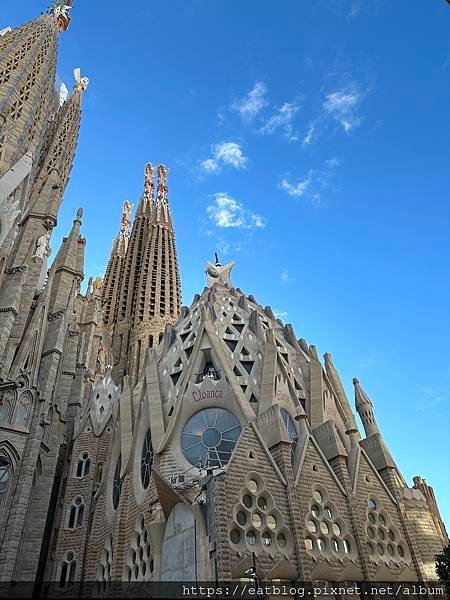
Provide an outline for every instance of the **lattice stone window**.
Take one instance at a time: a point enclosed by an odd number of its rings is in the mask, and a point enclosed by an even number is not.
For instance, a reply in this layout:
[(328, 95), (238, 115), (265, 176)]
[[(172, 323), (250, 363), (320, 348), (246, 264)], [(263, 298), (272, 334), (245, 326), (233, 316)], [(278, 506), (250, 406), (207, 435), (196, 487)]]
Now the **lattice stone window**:
[(76, 497), (72, 502), (68, 510), (68, 518), (67, 525), (69, 529), (74, 529), (82, 527), (84, 518), (85, 506), (81, 497)]
[(278, 553), (288, 557), (292, 552), (294, 547), (293, 535), (286, 525), (282, 513), (276, 508), (274, 498), (267, 488), (263, 479), (258, 473), (249, 472), (246, 478), (245, 486), (240, 489), (240, 499), (233, 509), (233, 518), (228, 527), (228, 534), (231, 545), (240, 553), (247, 551), (253, 552), (257, 555), (264, 552), (272, 556)]
[(76, 475), (77, 478), (82, 478), (88, 475), (90, 471), (90, 464), (91, 462), (89, 454), (86, 450), (79, 455), (79, 459), (77, 464)]
[(108, 594), (112, 577), (112, 572), (114, 553), (113, 554), (112, 536), (108, 535), (105, 541), (105, 544), (98, 564), (96, 573), (97, 589), (98, 593), (102, 596)]
[(149, 534), (145, 525), (144, 514), (139, 514), (136, 520), (135, 530), (132, 536), (129, 547), (126, 554), (126, 560), (123, 572), (123, 580), (128, 582), (145, 581), (151, 580), (154, 568), (154, 562), (152, 554), (152, 548)]
[(366, 513), (367, 517), (365, 528), (367, 538), (366, 547), (372, 561), (377, 563), (382, 562), (388, 563), (392, 562), (398, 564), (402, 562), (410, 562), (411, 558), (410, 552), (407, 543), (401, 536), (398, 528), (394, 525), (390, 516), (384, 509), (380, 500), (372, 494), (368, 498)]
[(73, 551), (67, 551), (59, 565), (59, 571), (58, 584), (60, 588), (67, 588), (72, 586), (75, 582), (77, 562), (75, 555)]
[(151, 439), (151, 434), (150, 429), (148, 429), (145, 436), (143, 443), (141, 457), (141, 482), (144, 489), (147, 489), (150, 482), (151, 473), (153, 461), (153, 451)]
[(310, 511), (306, 516), (304, 546), (306, 550), (317, 558), (320, 555), (324, 555), (328, 559), (335, 558), (342, 560), (346, 558), (351, 560), (355, 560), (357, 554), (356, 543), (345, 522), (339, 515), (338, 510), (335, 504), (329, 497), (327, 490), (322, 486), (317, 485), (312, 490), (310, 502)]

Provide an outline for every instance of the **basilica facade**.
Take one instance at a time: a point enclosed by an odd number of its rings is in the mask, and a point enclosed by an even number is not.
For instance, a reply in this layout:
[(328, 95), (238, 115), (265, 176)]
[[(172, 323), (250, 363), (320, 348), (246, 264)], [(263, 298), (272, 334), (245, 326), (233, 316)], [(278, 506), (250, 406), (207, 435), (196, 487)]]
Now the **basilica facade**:
[[(180, 279), (168, 187), (168, 169), (163, 165), (145, 164), (142, 193), (133, 218), (131, 205), (126, 201), (104, 279), (91, 280), (83, 294), (85, 239), (81, 236), (82, 208), (76, 213), (72, 227), (49, 266), (51, 236), (73, 164), (81, 119), (81, 105), (89, 81), (77, 69), (74, 90), (66, 97), (54, 89), (59, 37), (70, 27), (71, 1), (55, 2), (48, 12), (20, 27), (0, 31), (0, 585), (11, 592), (26, 581), (42, 597), (110, 596), (116, 583), (228, 581), (254, 577), (261, 581), (425, 581), (435, 579), (434, 557), (449, 542), (431, 486), (419, 476), (406, 483), (378, 428), (373, 402), (354, 378), (354, 404), (349, 401), (331, 355), (322, 356), (270, 310), (233, 283), (232, 264), (206, 263), (204, 288), (189, 306), (181, 306)], [(360, 431), (355, 420), (355, 410), (364, 428)]]

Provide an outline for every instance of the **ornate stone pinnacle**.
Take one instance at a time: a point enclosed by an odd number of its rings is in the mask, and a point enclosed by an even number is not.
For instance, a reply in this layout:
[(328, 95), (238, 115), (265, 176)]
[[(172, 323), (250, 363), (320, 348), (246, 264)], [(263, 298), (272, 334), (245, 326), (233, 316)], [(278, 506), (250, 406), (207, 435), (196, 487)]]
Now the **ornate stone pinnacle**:
[(167, 201), (168, 188), (167, 186), (168, 168), (164, 165), (160, 164), (157, 169), (158, 176), (157, 199), (160, 203), (161, 202)]
[(153, 180), (154, 176), (153, 166), (152, 163), (146, 163), (144, 171), (145, 178), (144, 185), (144, 195), (149, 199), (153, 198), (153, 192), (154, 184)]
[(59, 27), (60, 31), (67, 31), (70, 23), (71, 19), (69, 12), (72, 8), (72, 0), (55, 0), (49, 10), (48, 13), (55, 18)]

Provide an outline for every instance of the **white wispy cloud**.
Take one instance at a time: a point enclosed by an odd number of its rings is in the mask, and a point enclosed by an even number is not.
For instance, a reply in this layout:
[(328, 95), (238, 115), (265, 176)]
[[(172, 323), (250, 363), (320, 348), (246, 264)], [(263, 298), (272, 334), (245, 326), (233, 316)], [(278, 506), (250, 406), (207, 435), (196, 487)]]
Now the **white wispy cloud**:
[(283, 320), (287, 318), (289, 312), (275, 309), (273, 312), (276, 318), (279, 319)]
[(315, 135), (316, 130), (316, 126), (314, 125), (310, 125), (302, 141), (303, 145), (306, 146), (311, 144)]
[(242, 203), (238, 200), (225, 193), (216, 193), (214, 196), (214, 203), (206, 207), (206, 211), (211, 222), (217, 227), (227, 229), (231, 228), (248, 229), (263, 229), (266, 225), (266, 219), (260, 215), (247, 210)]
[(365, 95), (354, 86), (351, 87), (343, 88), (330, 93), (325, 98), (323, 105), (324, 111), (338, 123), (347, 133), (360, 126), (362, 122), (362, 118), (358, 111), (360, 104)]
[(256, 82), (251, 90), (243, 97), (232, 102), (231, 109), (239, 113), (244, 122), (251, 122), (260, 112), (264, 108), (269, 105), (266, 98), (267, 90), (266, 85), (262, 82)]
[(264, 135), (276, 133), (278, 131), (282, 131), (283, 135), (288, 141), (293, 142), (298, 141), (298, 136), (294, 129), (293, 121), (300, 108), (299, 104), (295, 102), (285, 102), (282, 106), (276, 109), (272, 116), (268, 118), (260, 129), (260, 133)]
[(355, 18), (359, 15), (361, 11), (363, 6), (362, 4), (362, 0), (352, 0), (351, 5), (346, 17), (349, 20)]
[(289, 271), (285, 268), (281, 271), (280, 275), (280, 279), (283, 285), (285, 285), (294, 281), (294, 278), (290, 275)]
[(288, 195), (295, 198), (305, 198), (316, 204), (322, 204), (322, 193), (329, 187), (331, 178), (334, 176), (335, 170), (339, 163), (335, 157), (326, 161), (321, 169), (310, 169), (305, 176), (293, 180), (287, 175), (280, 180), (278, 187)]
[(430, 385), (426, 385), (419, 388), (421, 395), (418, 405), (419, 410), (430, 409), (435, 407), (444, 401), (448, 400), (448, 394)]
[(247, 159), (240, 145), (235, 142), (220, 142), (222, 143), (214, 144), (211, 148), (212, 156), (204, 160), (200, 164), (200, 168), (203, 173), (208, 174), (216, 174), (220, 172), (224, 166), (230, 166), (236, 169), (242, 169), (246, 167)]

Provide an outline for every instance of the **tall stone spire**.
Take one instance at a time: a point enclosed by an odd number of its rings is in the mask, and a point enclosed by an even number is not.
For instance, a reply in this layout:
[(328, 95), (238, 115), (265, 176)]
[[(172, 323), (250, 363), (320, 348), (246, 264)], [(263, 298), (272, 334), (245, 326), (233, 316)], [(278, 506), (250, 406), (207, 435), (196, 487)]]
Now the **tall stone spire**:
[(68, 294), (76, 281), (78, 287), (84, 277), (84, 256), (86, 240), (80, 234), (80, 229), (82, 221), (83, 210), (79, 208), (75, 217), (72, 228), (68, 236), (63, 239), (62, 243), (55, 259), (55, 271), (50, 300), (50, 310), (55, 311), (60, 310), (66, 306)]
[(81, 107), (83, 94), (88, 85), (89, 81), (86, 77), (78, 77), (71, 95), (59, 110), (44, 148), (43, 155), (38, 165), (38, 170), (31, 194), (30, 213), (38, 213), (47, 218), (53, 219), (56, 225), (57, 215), (64, 191), (67, 185), (72, 167), (78, 140), (81, 117)]
[(130, 237), (130, 229), (131, 223), (130, 218), (132, 206), (128, 201), (124, 201), (120, 229), (118, 237), (114, 240), (111, 253), (102, 287), (102, 297), (104, 312), (103, 311), (105, 325), (110, 326), (117, 322), (121, 284), (123, 277), (127, 250)]
[(71, 8), (72, 0), (59, 0), (52, 5), (47, 14), (12, 30), (0, 37), (0, 179), (26, 152), (31, 151), (36, 159), (40, 152), (49, 119), (56, 112), (58, 104), (54, 88), (57, 54), (58, 32), (67, 30), (70, 22), (69, 12)]
[(355, 405), (364, 427), (365, 431), (367, 437), (380, 432), (379, 431), (373, 412), (373, 405), (370, 399), (364, 391), (361, 386), (358, 379), (354, 377), (353, 382), (355, 390)]
[[(163, 164), (157, 167), (158, 181), (156, 199), (154, 195), (154, 168), (149, 162), (145, 168), (144, 192), (137, 210), (123, 265), (122, 275), (116, 295), (118, 299), (113, 314), (110, 308), (106, 323), (114, 326), (113, 340), (115, 363), (113, 374), (118, 383), (126, 373), (130, 375), (131, 383), (135, 382), (142, 367), (146, 348), (156, 346), (161, 338), (166, 325), (173, 323), (177, 320), (180, 308), (180, 283), (174, 234), (168, 196), (167, 178), (168, 170)], [(112, 299), (112, 272), (108, 272), (104, 287), (104, 300)], [(115, 247), (110, 260), (111, 267), (118, 260), (113, 256)]]
[(140, 200), (133, 225), (125, 259), (124, 274), (124, 279), (121, 286), (117, 319), (119, 322), (125, 320), (132, 321), (135, 310), (136, 293), (138, 284), (140, 270), (142, 266), (142, 258), (144, 254), (145, 241), (151, 226), (152, 219), (154, 215), (154, 198), (153, 165), (148, 162), (145, 167), (144, 192)]

